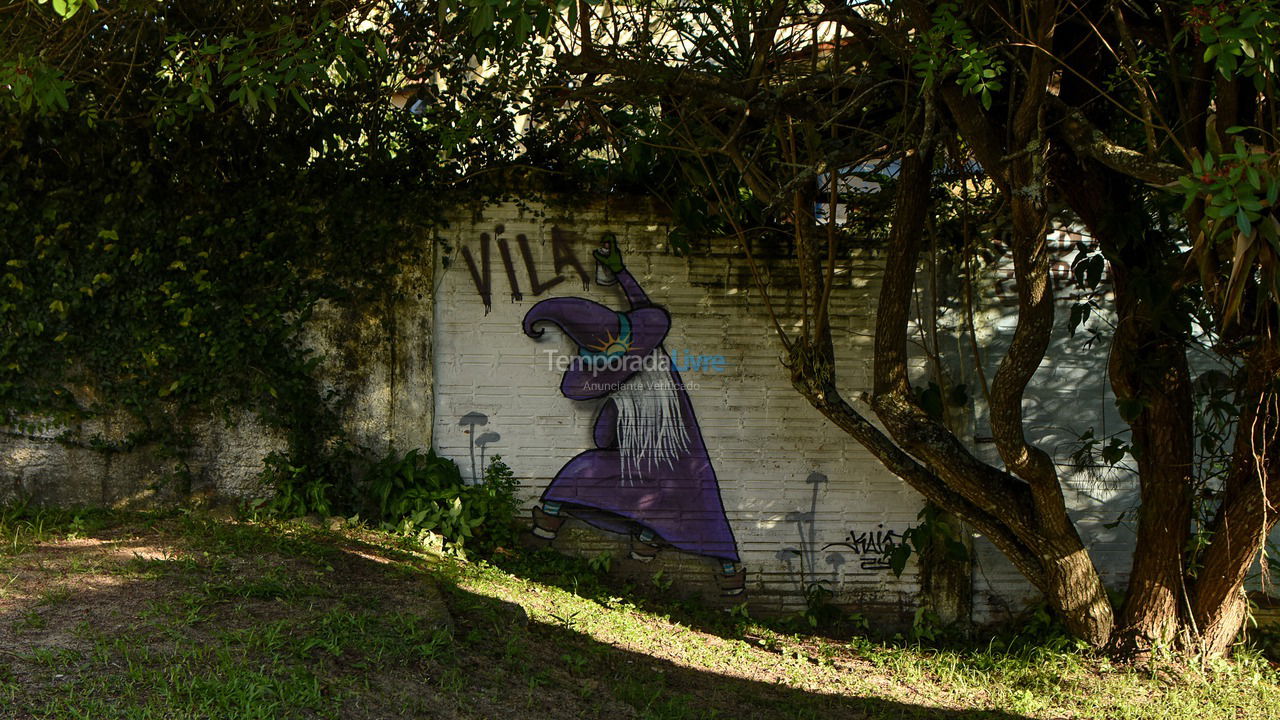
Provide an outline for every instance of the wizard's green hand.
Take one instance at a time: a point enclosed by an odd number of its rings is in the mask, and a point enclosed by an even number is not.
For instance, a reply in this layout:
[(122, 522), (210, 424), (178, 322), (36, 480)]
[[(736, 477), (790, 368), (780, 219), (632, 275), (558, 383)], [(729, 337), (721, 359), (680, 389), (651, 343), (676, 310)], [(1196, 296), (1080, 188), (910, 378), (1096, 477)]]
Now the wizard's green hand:
[(603, 235), (601, 248), (593, 251), (594, 257), (612, 272), (615, 273), (622, 271), (624, 267), (621, 254), (615, 236), (611, 233)]

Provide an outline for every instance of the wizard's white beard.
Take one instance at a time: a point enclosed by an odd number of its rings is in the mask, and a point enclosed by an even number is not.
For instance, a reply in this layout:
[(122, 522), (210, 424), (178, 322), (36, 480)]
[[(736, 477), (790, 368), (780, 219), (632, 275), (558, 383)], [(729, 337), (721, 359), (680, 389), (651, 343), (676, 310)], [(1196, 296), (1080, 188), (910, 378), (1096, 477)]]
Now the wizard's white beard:
[(616, 429), (619, 442), (622, 476), (629, 485), (632, 478), (643, 478), (645, 471), (655, 469), (660, 463), (669, 468), (688, 450), (689, 439), (681, 408), (677, 387), (670, 369), (669, 357), (660, 345), (651, 352), (652, 361), (647, 357), (642, 369), (625, 382), (611, 397), (615, 403), (618, 412)]

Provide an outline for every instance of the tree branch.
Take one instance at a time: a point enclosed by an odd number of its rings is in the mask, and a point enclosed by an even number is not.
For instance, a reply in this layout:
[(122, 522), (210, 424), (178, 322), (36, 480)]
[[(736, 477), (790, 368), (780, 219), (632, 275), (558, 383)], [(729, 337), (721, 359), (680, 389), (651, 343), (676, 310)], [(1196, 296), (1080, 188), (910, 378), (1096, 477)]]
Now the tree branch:
[(1177, 165), (1152, 159), (1135, 150), (1120, 145), (1109, 139), (1077, 110), (1069, 108), (1063, 103), (1055, 99), (1051, 104), (1065, 116), (1059, 126), (1061, 135), (1073, 152), (1096, 161), (1118, 172), (1153, 185), (1164, 186), (1177, 181), (1186, 171)]

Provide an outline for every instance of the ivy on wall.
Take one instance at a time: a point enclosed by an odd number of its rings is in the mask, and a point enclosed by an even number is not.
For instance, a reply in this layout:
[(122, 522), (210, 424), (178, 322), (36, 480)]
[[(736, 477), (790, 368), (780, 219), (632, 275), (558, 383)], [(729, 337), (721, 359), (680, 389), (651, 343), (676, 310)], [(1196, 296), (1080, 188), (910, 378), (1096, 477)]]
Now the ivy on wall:
[[(313, 362), (297, 339), (311, 308), (321, 297), (354, 302), (382, 290), (420, 219), (396, 210), (399, 195), (355, 181), (340, 170), (290, 168), (280, 157), (264, 171), (255, 163), (217, 169), (207, 156), (159, 154), (119, 129), (99, 129), (94, 142), (75, 143), (66, 136), (40, 135), (33, 144), (42, 147), (0, 170), (1, 218), (5, 265), (0, 278), (0, 321), (5, 337), (0, 353), (0, 396), (9, 424), (21, 427), (25, 417), (42, 417), (64, 423), (85, 418), (107, 407), (127, 409), (153, 438), (164, 433), (172, 408), (225, 412), (234, 407), (260, 408), (279, 424), (299, 427), (324, 415), (310, 379)], [(117, 136), (118, 143), (103, 144), (101, 132)], [(266, 159), (279, 148), (257, 148)]]
[(378, 307), (392, 292), (393, 278), (469, 170), (514, 142), (513, 117), (495, 111), (501, 74), (477, 103), (420, 104), (412, 114), (392, 105), (392, 96), (433, 76), (459, 78), (454, 89), (463, 98), (480, 87), (457, 44), (471, 41), (447, 20), (384, 5), (325, 1), (292, 3), (247, 0), (222, 3), (120, 3), (101, 10), (91, 3), (65, 19), (50, 5), (31, 3), (0, 18), (0, 241), (0, 422), (13, 433), (46, 432), (108, 413), (128, 413), (132, 432), (122, 443), (88, 440), (106, 452), (154, 442), (179, 451), (190, 443), (183, 430), (196, 414), (233, 420), (247, 409), (288, 434), (291, 464), (340, 472), (350, 449), (342, 438), (334, 411), (314, 372), (319, 359), (302, 343), (302, 330), (321, 299), (350, 308)]

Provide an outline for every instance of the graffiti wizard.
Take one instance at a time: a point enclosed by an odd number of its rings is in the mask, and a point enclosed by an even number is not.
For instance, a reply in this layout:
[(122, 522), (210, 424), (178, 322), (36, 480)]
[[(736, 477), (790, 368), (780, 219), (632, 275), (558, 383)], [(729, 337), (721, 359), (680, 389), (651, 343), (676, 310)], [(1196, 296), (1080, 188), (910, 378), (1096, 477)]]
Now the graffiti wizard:
[(545, 323), (554, 324), (579, 347), (564, 373), (560, 387), (563, 396), (576, 401), (602, 401), (594, 427), (594, 447), (568, 460), (544, 491), (540, 506), (533, 509), (533, 535), (545, 543), (553, 540), (569, 515), (603, 530), (631, 535), (631, 558), (650, 562), (664, 546), (713, 559), (722, 595), (742, 594), (746, 577), (724, 509), (717, 479), (687, 392), (662, 343), (672, 324), (667, 310), (653, 304), (624, 265), (616, 242), (608, 237), (595, 256), (624, 292), (631, 309), (621, 312), (585, 298), (566, 297), (543, 300), (530, 309), (523, 321), (524, 332), (533, 339), (543, 336)]

